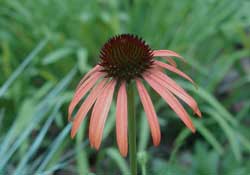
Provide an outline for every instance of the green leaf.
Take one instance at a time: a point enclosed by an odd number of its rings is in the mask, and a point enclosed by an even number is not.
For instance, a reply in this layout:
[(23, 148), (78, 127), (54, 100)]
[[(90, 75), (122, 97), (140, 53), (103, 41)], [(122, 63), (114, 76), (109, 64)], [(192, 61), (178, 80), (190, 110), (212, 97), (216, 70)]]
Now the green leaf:
[(112, 159), (114, 160), (114, 163), (116, 163), (123, 175), (124, 175), (128, 174), (129, 170), (128, 166), (126, 162), (117, 149), (111, 148), (110, 148), (106, 150), (107, 155)]
[(22, 128), (26, 128), (24, 130), (14, 143), (12, 146), (10, 146), (13, 140), (16, 136), (15, 134), (17, 126), (18, 127), (19, 127), (18, 123), (14, 123), (13, 125), (7, 134), (5, 138), (1, 144), (0, 155), (0, 157), (4, 157), (0, 161), (0, 169), (3, 169), (8, 162), (11, 157), (13, 156), (14, 152), (18, 149), (25, 139), (29, 136), (32, 131), (38, 124), (46, 115), (47, 113), (53, 106), (51, 102), (69, 83), (72, 79), (73, 76), (76, 72), (76, 68), (73, 68), (65, 78), (47, 95), (36, 107), (34, 111), (31, 116), (32, 120), (28, 122), (24, 123), (27, 125)]
[(0, 91), (0, 97), (4, 95), (4, 94), (8, 89), (10, 86), (16, 79), (24, 70), (30, 63), (35, 57), (36, 59), (37, 54), (44, 48), (48, 41), (48, 39), (43, 39), (45, 40), (40, 41), (38, 45), (36, 47), (24, 60), (20, 65), (11, 75), (7, 81), (1, 86)]
[(53, 156), (56, 152), (59, 147), (60, 147), (66, 136), (69, 136), (69, 132), (71, 128), (71, 124), (68, 124), (59, 135), (55, 138), (54, 142), (51, 143), (51, 145), (48, 150), (41, 163), (37, 169), (36, 172), (36, 174), (42, 173), (46, 168), (46, 167), (49, 162), (53, 157)]
[(89, 172), (88, 156), (88, 152), (84, 149), (83, 150), (81, 144), (85, 135), (85, 131), (87, 127), (87, 122), (88, 121), (84, 120), (81, 127), (80, 128), (77, 135), (76, 136), (76, 143), (75, 148), (77, 153), (76, 156), (77, 164), (78, 174), (81, 175), (88, 174)]
[(45, 65), (51, 64), (56, 62), (61, 59), (66, 57), (73, 53), (75, 51), (71, 48), (67, 48), (67, 47), (65, 48), (60, 48), (56, 50), (51, 53), (50, 53), (46, 56), (43, 59), (42, 63)]
[(58, 112), (58, 106), (53, 114), (52, 114), (44, 125), (40, 132), (36, 138), (33, 143), (28, 150), (28, 151), (22, 159), (22, 160), (18, 165), (14, 173), (12, 173), (16, 175), (23, 174), (25, 173), (24, 169), (28, 162), (32, 157), (36, 151), (37, 151), (47, 132), (54, 119), (55, 114), (56, 116), (55, 112)]
[(239, 126), (238, 122), (225, 108), (216, 98), (204, 89), (202, 87), (198, 87), (198, 89), (196, 89), (191, 85), (187, 83), (182, 81), (181, 84), (183, 84), (185, 88), (193, 92), (198, 95), (206, 102), (218, 112), (221, 116), (223, 118), (229, 122), (233, 126)]
[(195, 125), (195, 126), (200, 134), (206, 139), (209, 144), (211, 144), (212, 147), (213, 145), (213, 147), (218, 153), (220, 156), (223, 152), (223, 148), (221, 144), (217, 140), (211, 131), (208, 130), (202, 123), (202, 121), (198, 121), (196, 120), (194, 121)]
[(138, 149), (139, 151), (143, 151), (146, 150), (148, 142), (149, 142), (150, 134), (147, 118), (148, 117), (146, 117), (144, 112), (141, 113), (140, 122), (139, 137)]
[(186, 128), (182, 130), (177, 137), (174, 143), (174, 148), (171, 153), (170, 155), (169, 162), (172, 163), (176, 160), (177, 153), (180, 148), (184, 143), (185, 139), (192, 133)]
[(238, 131), (234, 131), (234, 129), (230, 127), (230, 126), (223, 118), (218, 112), (213, 109), (209, 108), (207, 108), (206, 111), (212, 117), (216, 120), (224, 132), (227, 137), (228, 140), (231, 146), (231, 147), (236, 159), (239, 161), (243, 160), (242, 159), (241, 151), (240, 147), (239, 140), (236, 133)]

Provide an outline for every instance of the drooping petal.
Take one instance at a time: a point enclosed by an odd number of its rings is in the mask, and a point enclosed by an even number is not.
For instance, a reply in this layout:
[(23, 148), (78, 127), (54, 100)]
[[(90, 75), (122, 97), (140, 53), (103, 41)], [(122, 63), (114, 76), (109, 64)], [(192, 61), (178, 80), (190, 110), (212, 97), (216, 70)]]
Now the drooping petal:
[(99, 72), (95, 72), (92, 76), (87, 79), (76, 91), (74, 96), (69, 106), (68, 111), (68, 119), (70, 122), (72, 114), (72, 113), (74, 109), (79, 102), (87, 93), (96, 83), (99, 78), (105, 75), (105, 73)]
[(188, 105), (194, 112), (195, 113), (200, 117), (201, 117), (201, 113), (195, 100), (180, 86), (173, 80), (165, 74), (159, 71), (157, 71), (148, 76), (152, 77), (156, 82), (157, 82), (166, 88), (182, 100)]
[(83, 120), (86, 116), (91, 107), (94, 103), (97, 97), (102, 93), (103, 89), (104, 86), (107, 80), (108, 79), (103, 79), (90, 93), (81, 106), (76, 115), (75, 119), (74, 119), (72, 128), (71, 133), (71, 137), (73, 138), (77, 132), (78, 128), (79, 130), (80, 124), (81, 124)]
[(106, 121), (107, 117), (111, 104), (113, 96), (114, 90), (116, 83), (116, 81), (115, 80), (111, 80), (104, 89), (101, 95), (98, 97), (93, 109), (90, 121), (89, 130), (89, 139), (91, 143), (91, 145), (97, 149), (99, 149), (103, 133), (104, 126)]
[(118, 92), (117, 98), (116, 115), (116, 136), (118, 147), (122, 156), (126, 156), (128, 151), (127, 130), (128, 125), (127, 122), (128, 109), (127, 108), (127, 97), (126, 86), (126, 82), (122, 82)]
[(100, 65), (97, 65), (93, 68), (86, 74), (85, 75), (80, 81), (77, 86), (76, 90), (83, 84), (86, 79), (90, 77), (93, 73), (99, 71), (101, 67)]
[(165, 58), (169, 63), (169, 64), (175, 67), (177, 67), (177, 65), (175, 61), (170, 57), (162, 57)]
[(188, 128), (193, 132), (195, 132), (195, 129), (189, 116), (183, 107), (180, 103), (167, 89), (163, 87), (159, 84), (152, 78), (146, 75), (143, 76), (143, 77), (156, 92), (161, 96), (172, 109), (172, 110), (176, 112), (176, 113)]
[(161, 67), (162, 67), (166, 69), (170, 70), (170, 71), (175, 73), (186, 79), (192, 83), (196, 86), (193, 80), (187, 75), (183, 72), (176, 68), (172, 66), (156, 60), (155, 62), (154, 60), (154, 63)]
[(153, 56), (156, 57), (163, 57), (164, 58), (174, 56), (172, 57), (176, 57), (180, 59), (184, 62), (186, 62), (186, 60), (181, 56), (177, 53), (173, 51), (169, 50), (154, 50), (153, 52)]
[(148, 121), (151, 131), (153, 142), (155, 146), (159, 145), (161, 138), (160, 128), (156, 113), (150, 97), (146, 89), (139, 79), (136, 79), (136, 83), (140, 98), (144, 108)]

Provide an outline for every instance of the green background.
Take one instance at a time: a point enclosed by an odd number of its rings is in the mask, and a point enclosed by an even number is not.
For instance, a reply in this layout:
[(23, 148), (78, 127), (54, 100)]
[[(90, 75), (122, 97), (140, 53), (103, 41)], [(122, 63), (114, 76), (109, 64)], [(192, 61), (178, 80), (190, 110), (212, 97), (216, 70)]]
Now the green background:
[(250, 175), (250, 121), (249, 117), (250, 103), (250, 0), (133, 0), (129, 1), (99, 0), (0, 0), (0, 174), (40, 174), (95, 174), (99, 175), (128, 174), (128, 160), (121, 157), (117, 149), (115, 137), (115, 104), (111, 107), (101, 148), (98, 152), (90, 148), (86, 132), (88, 120), (84, 122), (75, 139), (71, 140), (69, 132), (71, 127), (67, 120), (67, 107), (73, 95), (75, 87), (85, 73), (98, 62), (100, 49), (107, 39), (117, 34), (130, 33), (138, 35), (145, 39), (153, 49), (168, 49), (176, 51), (185, 57), (188, 63), (184, 64), (178, 61), (178, 67), (191, 76), (199, 86), (198, 90), (181, 78), (173, 76), (197, 101), (203, 114), (202, 120), (197, 118), (189, 111), (197, 129), (196, 134), (191, 134), (160, 97), (150, 91), (160, 121), (162, 136), (161, 144), (157, 147), (153, 147), (145, 114), (137, 96), (138, 155), (139, 169), (139, 174), (172, 175)]

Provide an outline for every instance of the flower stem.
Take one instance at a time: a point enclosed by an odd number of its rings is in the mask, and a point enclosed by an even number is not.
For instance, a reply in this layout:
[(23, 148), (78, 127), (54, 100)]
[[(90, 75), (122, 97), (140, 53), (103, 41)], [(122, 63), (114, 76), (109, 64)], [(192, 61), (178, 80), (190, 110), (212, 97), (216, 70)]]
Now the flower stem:
[(130, 82), (128, 86), (128, 119), (129, 137), (129, 149), (130, 165), (131, 175), (137, 175), (137, 160), (136, 153), (137, 155), (136, 148), (136, 122), (135, 111), (134, 94), (134, 90), (132, 82)]

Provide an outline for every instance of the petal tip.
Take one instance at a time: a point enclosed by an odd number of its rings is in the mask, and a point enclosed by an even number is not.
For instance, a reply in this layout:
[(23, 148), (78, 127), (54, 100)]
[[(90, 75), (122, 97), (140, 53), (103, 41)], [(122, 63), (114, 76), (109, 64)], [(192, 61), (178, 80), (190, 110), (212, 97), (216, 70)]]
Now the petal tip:
[(97, 151), (99, 150), (100, 146), (100, 144), (95, 144), (94, 147)]
[(195, 113), (200, 119), (202, 116), (202, 115), (198, 107), (195, 112)]
[(124, 158), (127, 157), (127, 149), (126, 151), (122, 151), (120, 152), (121, 154)]
[(156, 147), (160, 145), (160, 140), (156, 142), (153, 142), (154, 146)]
[(74, 130), (72, 128), (71, 132), (70, 137), (71, 135), (71, 139), (74, 139), (75, 135), (76, 134)]
[(68, 122), (73, 122), (72, 116), (69, 114), (68, 117)]
[(193, 127), (191, 128), (190, 129), (193, 134), (197, 133), (196, 132), (196, 129)]

